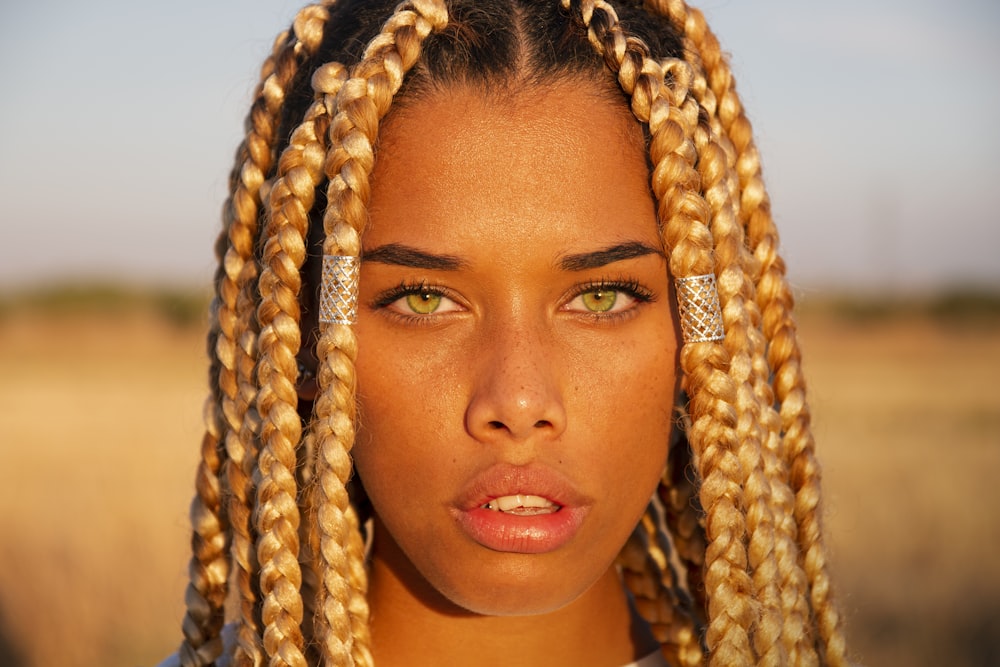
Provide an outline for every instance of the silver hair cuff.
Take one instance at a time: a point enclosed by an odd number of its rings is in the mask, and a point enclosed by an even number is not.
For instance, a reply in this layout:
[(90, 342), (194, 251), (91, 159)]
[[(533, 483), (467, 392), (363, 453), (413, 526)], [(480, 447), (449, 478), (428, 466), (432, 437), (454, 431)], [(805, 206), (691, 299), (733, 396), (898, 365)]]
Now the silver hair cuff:
[(714, 273), (675, 279), (681, 330), (684, 343), (720, 341), (724, 339), (724, 330), (719, 298)]
[(319, 322), (326, 324), (353, 324), (357, 317), (359, 263), (358, 258), (353, 256), (323, 255), (320, 298)]

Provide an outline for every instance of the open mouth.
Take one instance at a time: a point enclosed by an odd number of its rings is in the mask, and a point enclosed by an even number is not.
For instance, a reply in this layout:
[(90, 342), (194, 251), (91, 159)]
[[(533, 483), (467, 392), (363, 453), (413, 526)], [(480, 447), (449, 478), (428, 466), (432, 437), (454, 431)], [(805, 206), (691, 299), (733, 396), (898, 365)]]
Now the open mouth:
[(493, 465), (471, 476), (459, 492), (450, 509), (460, 530), (475, 543), (494, 552), (521, 554), (541, 554), (556, 551), (574, 539), (580, 532), (595, 501), (559, 471), (542, 465), (520, 467), (501, 463)]
[(515, 495), (499, 496), (482, 505), (481, 508), (502, 513), (523, 516), (530, 516), (550, 514), (558, 511), (562, 507), (543, 497), (532, 495), (517, 494)]

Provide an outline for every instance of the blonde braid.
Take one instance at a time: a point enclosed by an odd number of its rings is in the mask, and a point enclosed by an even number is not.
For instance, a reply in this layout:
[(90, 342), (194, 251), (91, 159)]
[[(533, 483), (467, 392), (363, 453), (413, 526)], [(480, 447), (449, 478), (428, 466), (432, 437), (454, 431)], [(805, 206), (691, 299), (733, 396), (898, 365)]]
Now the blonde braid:
[[(319, 528), (319, 566), (322, 576), (315, 630), (327, 665), (371, 665), (371, 660), (362, 541), (346, 489), (352, 468), (349, 453), (354, 441), (356, 338), (350, 326), (342, 324), (325, 324), (317, 348), (321, 393), (316, 402), (313, 430), (317, 446), (316, 463), (317, 520)], [(381, 118), (386, 114), (407, 70), (417, 61), (422, 40), (434, 29), (442, 29), (447, 22), (447, 11), (442, 1), (417, 0), (400, 4), (370, 45), (335, 99), (337, 113), (330, 128), (331, 150), (325, 169), (329, 179), (328, 208), (323, 222), (326, 235), (323, 254), (358, 256), (370, 190), (369, 177), (374, 161), (374, 146)]]
[[(330, 126), (330, 115), (334, 108), (334, 100), (347, 77), (346, 67), (334, 61), (317, 68), (312, 77), (312, 86), (316, 100), (306, 112), (304, 121), (294, 131), (289, 147), (282, 157), (282, 178), (301, 179), (301, 186), (296, 188), (298, 205), (305, 211), (312, 209), (314, 192), (321, 182), (327, 151), (326, 137)], [(318, 492), (321, 484), (320, 473), (323, 467), (320, 463), (315, 430), (309, 430), (302, 447), (309, 452), (307, 470), (302, 476), (309, 479), (310, 487), (300, 494), (300, 506), (309, 524), (305, 532), (308, 540), (304, 550), (313, 561), (307, 564), (305, 583), (302, 590), (304, 608), (310, 615), (302, 619), (304, 628), (308, 628), (313, 642), (308, 650), (316, 652), (315, 659), (324, 656), (327, 664), (351, 664), (343, 654), (332, 658), (327, 650), (328, 636), (320, 619), (326, 572), (322, 558), (322, 528), (325, 512), (322, 494)], [(321, 409), (320, 400), (316, 405), (317, 415)]]
[(352, 634), (353, 640), (352, 655), (356, 667), (372, 667), (373, 661), (371, 654), (371, 635), (369, 623), (369, 607), (367, 598), (368, 582), (368, 573), (365, 561), (365, 541), (362, 535), (358, 512), (354, 506), (349, 504), (345, 512), (346, 527), (348, 542), (346, 547), (348, 570), (348, 582), (352, 593), (348, 609), (352, 625)]
[[(260, 202), (259, 191), (272, 162), (276, 139), (276, 117), (292, 77), (284, 77), (281, 84), (274, 85), (275, 71), (286, 72), (284, 53), (290, 53), (287, 31), (276, 39), (272, 54), (264, 63), (254, 103), (246, 121), (247, 135), (237, 154), (236, 166), (230, 176), (230, 196), (223, 208), (223, 230), (216, 245), (220, 264), (216, 275), (217, 295), (212, 307), (213, 321), (209, 338), (209, 350), (213, 353), (212, 378), (213, 395), (206, 406), (207, 433), (203, 442), (202, 464), (198, 472), (198, 493), (192, 505), (192, 519), (196, 534), (195, 557), (191, 562), (192, 584), (187, 595), (189, 611), (183, 623), (186, 640), (179, 650), (183, 665), (209, 664), (220, 654), (221, 644), (218, 639), (223, 617), (224, 590), (215, 592), (211, 597), (199, 593), (199, 572), (214, 571), (225, 580), (230, 564), (224, 555), (208, 556), (204, 547), (213, 542), (224, 542), (224, 538), (211, 539), (204, 527), (213, 523), (208, 514), (221, 515), (221, 506), (212, 512), (205, 499), (209, 491), (218, 505), (219, 473), (223, 468), (230, 498), (227, 508), (237, 580), (248, 579), (250, 565), (241, 554), (246, 552), (249, 509), (246, 474), (243, 470), (245, 448), (239, 434), (246, 410), (245, 392), (240, 391), (239, 367), (243, 367), (243, 378), (247, 377), (245, 326), (240, 325), (251, 318), (247, 308), (241, 311), (240, 294), (256, 273), (253, 251)], [(221, 442), (225, 442), (224, 461), (215, 451)], [(198, 617), (212, 620), (208, 626), (198, 622)], [(224, 522), (216, 520), (220, 530)]]
[[(688, 435), (701, 480), (700, 499), (705, 512), (706, 549), (704, 575), (708, 606), (708, 625), (705, 639), (710, 652), (710, 663), (722, 665), (753, 662), (753, 655), (748, 636), (757, 619), (747, 568), (746, 519), (742, 512), (740, 448), (736, 406), (737, 388), (727, 373), (731, 360), (725, 348), (711, 343), (686, 344), (681, 351), (684, 389), (690, 398), (691, 425)], [(713, 272), (712, 238), (706, 224), (710, 218), (709, 203), (697, 196), (700, 178), (694, 173), (695, 155), (692, 137), (697, 127), (698, 104), (686, 93), (691, 71), (682, 61), (667, 61), (664, 68), (675, 88), (662, 88), (664, 94), (673, 98), (666, 117), (660, 124), (650, 121), (652, 139), (650, 153), (654, 165), (653, 188), (657, 196), (666, 249), (670, 255), (671, 274), (677, 278)]]
[[(301, 625), (304, 612), (301, 592), (302, 576), (299, 561), (299, 525), (298, 488), (294, 472), (298, 464), (297, 453), (302, 429), (297, 410), (297, 355), (301, 343), (299, 294), (301, 287), (300, 271), (306, 256), (304, 241), (324, 159), (324, 151), (315, 136), (313, 119), (326, 111), (323, 103), (312, 105), (305, 121), (294, 132), (279, 162), (278, 177), (269, 194), (269, 216), (259, 285), (261, 300), (257, 315), (260, 323), (257, 410), (261, 419), (260, 431), (261, 445), (257, 469), (258, 539), (257, 544), (262, 602), (263, 646), (271, 665), (306, 665)], [(316, 37), (321, 36), (326, 17), (324, 8), (315, 7), (316, 16), (302, 20), (303, 29), (308, 29), (309, 19), (316, 18)]]
[(670, 561), (671, 545), (661, 529), (662, 518), (655, 502), (651, 502), (619, 556), (618, 562), (621, 568), (624, 582), (633, 595), (639, 614), (648, 621), (655, 637), (660, 642), (663, 655), (670, 663), (687, 667), (697, 667), (703, 664), (704, 657), (695, 623), (689, 612), (688, 600), (681, 601), (684, 594)]
[(262, 598), (263, 646), (273, 665), (304, 665), (301, 630), (302, 604), (300, 593), (301, 574), (298, 562), (298, 530), (300, 519), (296, 501), (297, 487), (294, 472), (296, 465), (296, 447), (301, 435), (301, 426), (296, 410), (297, 396), (293, 379), (296, 372), (295, 354), (299, 346), (297, 293), (299, 284), (297, 267), (304, 258), (304, 243), (292, 232), (280, 228), (294, 226), (302, 220), (288, 221), (295, 213), (272, 214), (270, 239), (265, 248), (265, 265), (260, 280), (261, 292), (258, 376), (261, 387), (257, 397), (257, 410), (260, 416), (261, 447), (255, 479), (257, 490), (257, 555), (260, 566), (260, 586)]
[[(726, 665), (754, 663), (754, 655), (749, 642), (749, 632), (758, 619), (751, 595), (752, 585), (747, 573), (748, 559), (745, 542), (747, 535), (746, 518), (742, 511), (743, 496), (741, 485), (743, 474), (739, 451), (737, 388), (728, 373), (731, 360), (725, 347), (709, 343), (688, 343), (681, 350), (684, 389), (690, 398), (689, 409), (691, 424), (688, 435), (701, 481), (700, 498), (704, 510), (707, 543), (704, 579), (708, 604), (708, 625), (706, 641), (712, 653), (712, 664)], [(680, 189), (685, 182), (697, 185), (697, 179), (686, 175), (684, 182), (675, 178), (678, 165), (668, 154), (659, 159), (654, 153), (654, 190), (658, 196), (672, 273), (676, 278), (713, 272), (710, 237), (706, 223), (710, 215), (702, 201), (696, 208)], [(665, 132), (654, 136), (654, 149)]]
[(187, 610), (182, 623), (184, 638), (179, 651), (182, 666), (191, 667), (211, 664), (221, 651), (220, 631), (223, 623), (223, 611), (228, 564), (226, 560), (226, 536), (225, 517), (222, 509), (219, 473), (222, 463), (219, 445), (223, 424), (214, 399), (209, 399), (205, 410), (206, 432), (202, 440), (201, 459), (196, 475), (196, 493), (190, 507), (192, 557), (189, 563), (189, 582), (185, 596)]
[[(710, 343), (686, 344), (680, 353), (685, 389), (691, 398), (692, 425), (689, 433), (702, 479), (701, 498), (705, 510), (708, 544), (705, 583), (708, 590), (709, 620), (706, 639), (714, 664), (736, 664), (754, 661), (748, 634), (757, 617), (751, 594), (752, 586), (747, 572), (746, 523), (740, 508), (741, 494), (735, 407), (736, 388), (727, 373), (730, 358), (724, 347)], [(633, 113), (649, 126), (651, 137), (650, 155), (654, 166), (652, 184), (659, 203), (665, 246), (670, 255), (671, 274), (677, 278), (713, 272), (712, 239), (707, 225), (711, 215), (706, 202), (698, 195), (699, 177), (693, 167), (697, 154), (692, 139), (698, 118), (697, 102), (687, 94), (691, 68), (679, 60), (669, 67), (674, 91), (665, 87), (664, 70), (648, 56), (648, 50), (640, 41), (625, 35), (612, 8), (601, 1), (583, 1), (580, 8), (590, 39), (617, 75), (623, 90), (631, 96)]]
[[(744, 313), (746, 317), (746, 346), (735, 346), (734, 355), (742, 354), (745, 363), (732, 367), (740, 370), (745, 409), (752, 415), (752, 424), (761, 435), (760, 439), (744, 439), (742, 449), (748, 457), (744, 462), (747, 477), (744, 481), (747, 494), (766, 483), (767, 497), (761, 497), (758, 511), (763, 512), (767, 519), (765, 539), (770, 549), (765, 565), (751, 563), (758, 595), (765, 606), (763, 616), (770, 616), (773, 632), (778, 633), (788, 663), (807, 667), (818, 663), (809, 628), (809, 614), (806, 579), (799, 560), (799, 550), (796, 542), (797, 528), (794, 516), (794, 497), (788, 484), (788, 470), (783, 460), (780, 416), (775, 412), (773, 392), (769, 383), (771, 372), (766, 356), (767, 342), (761, 330), (761, 315), (749, 277), (759, 275), (759, 263), (745, 249), (742, 227), (734, 227), (732, 249), (744, 256), (747, 270), (734, 273), (733, 277), (744, 282), (744, 292), (733, 314)], [(735, 193), (735, 158), (731, 144), (723, 133), (722, 139), (728, 150), (731, 186)], [(705, 89), (704, 97), (715, 109), (713, 92)], [(726, 297), (720, 270), (720, 294), (724, 304)], [(726, 317), (727, 334), (737, 326)], [(722, 128), (717, 117), (712, 115), (712, 128)], [(748, 501), (748, 520), (753, 518), (753, 505)], [(713, 234), (718, 238), (724, 234), (713, 224)], [(753, 551), (754, 531), (751, 527), (751, 555)]]
[[(311, 503), (312, 496), (311, 488), (314, 445), (307, 437), (302, 443), (296, 460), (300, 486), (297, 500), (300, 510), (300, 546), (299, 559), (302, 577), (300, 590), (303, 606), (301, 628), (305, 644), (305, 656), (309, 664), (318, 663), (312, 621), (315, 614), (315, 600), (317, 593), (319, 576), (315, 568), (315, 509)], [(293, 29), (307, 48), (310, 57), (317, 53), (330, 19), (330, 13), (337, 0), (324, 0), (321, 5), (308, 6), (300, 12), (293, 23)], [(329, 118), (325, 108), (314, 104), (305, 114), (304, 123), (313, 123), (314, 131), (303, 133), (313, 140), (303, 151), (312, 153), (314, 157), (325, 154), (326, 146), (322, 140), (328, 128)], [(317, 72), (312, 73), (314, 98), (318, 100), (323, 94), (336, 92), (336, 88), (329, 90), (316, 86)], [(304, 207), (307, 211), (313, 208), (311, 203)], [(286, 175), (279, 170), (277, 178)], [(338, 85), (338, 78), (331, 85)], [(315, 179), (315, 172), (309, 175)]]
[(751, 260), (743, 245), (743, 234), (737, 220), (734, 202), (736, 184), (725, 145), (718, 143), (708, 127), (700, 127), (695, 134), (699, 155), (698, 166), (706, 199), (712, 207), (711, 231), (714, 239), (718, 288), (726, 334), (724, 343), (731, 356), (729, 373), (736, 387), (738, 454), (742, 470), (743, 504), (746, 513), (749, 563), (761, 615), (752, 637), (761, 665), (779, 665), (787, 663), (787, 654), (781, 640), (783, 626), (775, 554), (775, 520), (772, 505), (770, 482), (764, 473), (762, 461), (762, 444), (766, 437), (760, 420), (761, 410), (755, 385), (754, 359), (763, 357), (763, 348), (757, 348), (748, 306), (753, 303), (753, 286), (748, 277), (753, 271), (749, 265)]
[(275, 42), (273, 52), (262, 67), (261, 78), (246, 125), (247, 134), (231, 179), (232, 196), (226, 207), (228, 247), (222, 263), (224, 278), (220, 286), (222, 308), (228, 327), (216, 346), (218, 356), (224, 360), (222, 411), (228, 424), (225, 440), (228, 457), (226, 467), (232, 540), (233, 584), (237, 591), (239, 617), (235, 665), (260, 664), (259, 636), (255, 616), (256, 593), (250, 579), (256, 563), (250, 526), (251, 500), (254, 494), (251, 477), (258, 450), (256, 439), (258, 418), (252, 408), (257, 392), (253, 374), (255, 364), (256, 332), (255, 312), (257, 263), (254, 252), (261, 201), (266, 190), (265, 177), (274, 161), (279, 115), (303, 55), (318, 48), (318, 39), (301, 28), (302, 18), (311, 12), (309, 8), (300, 12), (294, 35), (285, 31)]
[[(675, 552), (685, 568), (688, 592), (692, 601), (692, 614), (699, 627), (704, 626), (707, 607), (703, 582), (703, 569), (706, 546), (697, 486), (688, 475), (694, 473), (690, 447), (685, 437), (671, 445), (666, 473), (658, 488), (657, 494), (664, 509), (664, 523), (669, 531)], [(679, 424), (678, 428), (687, 428)]]
[[(796, 495), (794, 514), (799, 530), (784, 526), (781, 531), (794, 541), (796, 531), (804, 554), (802, 560), (808, 577), (812, 606), (825, 651), (826, 663), (833, 665), (848, 664), (840, 617), (833, 600), (819, 517), (819, 467), (815, 457), (795, 323), (791, 313), (794, 302), (785, 274), (785, 265), (777, 252), (778, 236), (770, 211), (770, 202), (762, 179), (759, 153), (753, 140), (752, 128), (735, 89), (732, 74), (715, 36), (708, 27), (701, 12), (687, 7), (683, 0), (664, 0), (665, 11), (683, 31), (690, 48), (699, 55), (710, 87), (719, 101), (718, 117), (737, 153), (736, 167), (740, 180), (740, 219), (746, 230), (747, 244), (760, 264), (757, 300), (763, 313), (762, 330), (770, 343), (767, 350), (768, 360), (775, 377), (775, 388), (785, 435), (784, 455), (792, 472), (791, 483)], [(797, 566), (784, 557), (781, 569), (785, 580), (782, 586), (785, 605), (786, 631), (793, 637), (805, 660), (812, 651), (810, 638), (801, 628), (808, 611), (804, 606), (804, 589)], [(784, 510), (790, 505), (782, 492), (778, 503)], [(779, 444), (774, 455), (783, 453)]]
[[(791, 664), (807, 667), (819, 664), (810, 629), (810, 617), (807, 593), (808, 584), (800, 563), (796, 523), (794, 515), (794, 496), (788, 484), (788, 469), (783, 458), (780, 417), (773, 408), (773, 393), (768, 382), (770, 369), (765, 360), (761, 360), (760, 367), (756, 369), (759, 401), (762, 407), (761, 422), (766, 426), (767, 438), (762, 454), (765, 475), (770, 481), (776, 519), (775, 554), (780, 579), (779, 586), (784, 624), (782, 638)], [(761, 338), (757, 349), (767, 349), (761, 331), (755, 329), (755, 334)], [(755, 307), (753, 311), (759, 321), (759, 312)]]
[(760, 319), (752, 277), (758, 274), (756, 261), (745, 249), (743, 230), (737, 219), (736, 207), (739, 191), (735, 170), (735, 151), (716, 115), (717, 107), (714, 93), (705, 83), (703, 72), (695, 66), (691, 90), (708, 119), (708, 127), (698, 127), (695, 133), (703, 191), (713, 210), (711, 229), (715, 241), (716, 271), (726, 333), (726, 346), (732, 356), (729, 372), (737, 386), (738, 429), (740, 434), (739, 454), (743, 473), (744, 504), (748, 525), (748, 557), (762, 616), (754, 633), (754, 642), (761, 664), (786, 664), (790, 647), (784, 632), (785, 621), (781, 583), (776, 552), (781, 515), (772, 495), (772, 482), (779, 482), (786, 475), (769, 476), (764, 460), (768, 453), (764, 443), (771, 441), (769, 427), (775, 426), (767, 382), (769, 373), (764, 355), (765, 345), (759, 330)]
[(781, 402), (782, 420), (786, 430), (785, 439), (791, 472), (791, 485), (795, 495), (795, 517), (798, 525), (803, 565), (809, 584), (811, 606), (822, 643), (824, 663), (836, 667), (849, 665), (840, 614), (834, 599), (825, 546), (822, 537), (820, 502), (820, 468), (814, 453), (814, 443), (809, 426), (810, 417), (805, 402), (804, 380), (801, 375), (798, 352), (776, 371), (776, 392)]

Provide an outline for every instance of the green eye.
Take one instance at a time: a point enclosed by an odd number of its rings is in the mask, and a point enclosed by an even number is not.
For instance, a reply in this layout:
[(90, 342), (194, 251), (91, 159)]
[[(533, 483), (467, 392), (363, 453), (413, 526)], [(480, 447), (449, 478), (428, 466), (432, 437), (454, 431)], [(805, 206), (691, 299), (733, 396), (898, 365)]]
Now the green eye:
[(412, 312), (423, 315), (432, 314), (440, 307), (442, 300), (442, 295), (429, 292), (423, 292), (419, 293), (412, 293), (406, 296), (406, 303), (408, 307)]
[(615, 290), (593, 290), (595, 291), (586, 292), (581, 295), (583, 305), (588, 311), (598, 313), (608, 312), (614, 307), (619, 293)]

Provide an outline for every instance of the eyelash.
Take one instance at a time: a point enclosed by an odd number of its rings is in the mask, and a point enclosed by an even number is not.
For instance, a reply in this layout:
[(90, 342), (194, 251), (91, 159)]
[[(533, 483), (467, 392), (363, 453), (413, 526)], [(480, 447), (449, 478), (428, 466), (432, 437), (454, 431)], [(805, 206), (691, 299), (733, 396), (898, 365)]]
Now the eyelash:
[[(389, 306), (400, 299), (414, 294), (433, 294), (457, 302), (459, 301), (450, 290), (442, 287), (430, 285), (426, 281), (414, 282), (405, 281), (379, 295), (371, 305), (374, 309), (383, 311), (406, 322), (426, 324), (432, 319), (427, 315), (411, 314), (388, 310)], [(578, 286), (570, 292), (565, 300), (567, 305), (580, 296), (588, 293), (612, 291), (622, 293), (635, 300), (637, 304), (649, 303), (655, 300), (654, 293), (641, 285), (634, 279), (619, 278), (593, 280)], [(630, 317), (635, 309), (635, 305), (619, 311), (583, 313), (578, 311), (576, 314), (593, 320), (606, 322)]]
[(390, 316), (397, 318), (406, 323), (417, 324), (430, 324), (433, 318), (428, 315), (412, 314), (390, 310), (389, 306), (400, 299), (410, 295), (427, 294), (440, 296), (458, 303), (458, 300), (452, 292), (446, 288), (430, 285), (425, 281), (415, 282), (405, 281), (379, 295), (371, 305), (374, 309), (383, 311)]
[(576, 313), (588, 319), (602, 322), (615, 321), (630, 317), (634, 314), (637, 305), (651, 302), (655, 300), (654, 293), (640, 284), (637, 280), (627, 278), (603, 279), (588, 282), (571, 291), (566, 301), (567, 305), (580, 296), (588, 293), (613, 291), (621, 293), (635, 300), (636, 304), (619, 311), (582, 313)]
[(437, 293), (441, 290), (430, 286), (425, 282), (416, 283), (404, 281), (398, 285), (378, 295), (372, 305), (376, 308), (384, 308), (400, 298), (413, 294), (426, 293), (432, 292)]

